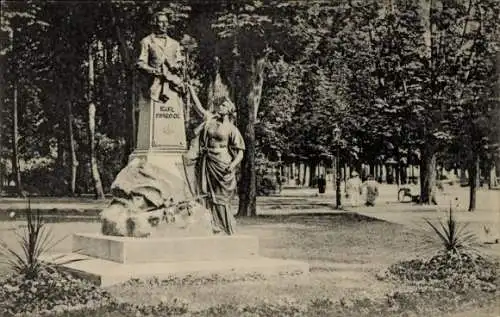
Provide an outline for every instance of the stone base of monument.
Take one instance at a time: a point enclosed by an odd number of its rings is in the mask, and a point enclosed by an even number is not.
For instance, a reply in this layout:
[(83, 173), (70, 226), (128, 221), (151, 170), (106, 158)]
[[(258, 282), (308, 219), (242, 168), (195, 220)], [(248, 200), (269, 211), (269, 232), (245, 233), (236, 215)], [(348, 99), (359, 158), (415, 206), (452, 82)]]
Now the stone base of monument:
[(154, 148), (149, 150), (135, 150), (130, 154), (129, 159), (129, 163), (135, 160), (142, 160), (165, 170), (166, 170), (175, 175), (182, 180), (185, 178), (183, 164), (183, 156), (182, 156), (185, 151), (179, 151), (181, 150), (174, 151), (166, 149), (158, 149)]
[(155, 149), (153, 150), (135, 150), (129, 157), (129, 162), (131, 162), (135, 159), (139, 159), (144, 160), (154, 165), (167, 170), (174, 173), (178, 174), (179, 177), (184, 178), (184, 175), (182, 174), (183, 168), (183, 161), (182, 156), (184, 152), (174, 152), (167, 150), (163, 150)]
[(108, 286), (124, 282), (131, 279), (166, 279), (174, 277), (195, 276), (209, 276), (215, 274), (223, 276), (254, 274), (270, 275), (289, 274), (304, 274), (309, 272), (309, 264), (299, 261), (267, 258), (259, 256), (259, 246), (257, 237), (247, 236), (223, 236), (201, 237), (167, 238), (135, 238), (106, 236), (99, 234), (74, 234), (73, 239), (73, 252), (68, 254), (55, 254), (45, 256), (43, 260), (47, 262), (60, 265), (64, 270), (91, 281), (100, 286)]

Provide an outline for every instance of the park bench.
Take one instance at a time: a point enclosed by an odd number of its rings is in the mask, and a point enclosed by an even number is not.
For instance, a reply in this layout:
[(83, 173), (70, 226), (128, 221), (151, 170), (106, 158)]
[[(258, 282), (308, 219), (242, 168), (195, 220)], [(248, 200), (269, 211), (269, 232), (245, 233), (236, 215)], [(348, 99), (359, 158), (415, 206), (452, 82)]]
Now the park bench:
[(407, 196), (410, 200), (412, 202), (418, 202), (420, 199), (420, 195), (418, 195), (412, 194), (412, 189), (409, 187), (401, 187), (398, 191), (398, 201), (403, 202)]
[[(402, 202), (404, 201), (406, 197), (410, 198), (410, 201), (415, 203), (419, 203), (420, 201), (420, 194), (415, 194), (412, 190), (412, 188), (408, 186), (403, 186), (405, 187), (401, 187), (398, 191), (398, 201)], [(436, 190), (439, 190), (440, 192), (444, 192), (444, 186), (443, 182), (439, 181), (437, 181), (435, 185), (435, 189), (433, 190), (431, 200), (433, 204), (437, 204), (435, 196), (436, 194)]]

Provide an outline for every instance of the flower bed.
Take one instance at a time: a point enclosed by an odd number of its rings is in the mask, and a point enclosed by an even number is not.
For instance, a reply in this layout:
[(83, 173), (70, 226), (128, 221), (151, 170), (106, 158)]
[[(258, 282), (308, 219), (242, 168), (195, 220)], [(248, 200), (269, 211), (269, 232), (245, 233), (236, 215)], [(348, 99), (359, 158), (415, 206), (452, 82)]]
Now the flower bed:
[(70, 310), (80, 310), (86, 307), (96, 307), (109, 304), (113, 298), (105, 291), (88, 282), (73, 278), (71, 275), (46, 267), (40, 270), (36, 278), (27, 278), (23, 275), (15, 274), (10, 275), (1, 283), (0, 292), (0, 316), (12, 316), (29, 313), (35, 316), (42, 316), (54, 312), (60, 312)]
[(498, 279), (497, 273), (499, 267), (498, 263), (488, 260), (478, 255), (463, 253), (446, 252), (437, 255), (428, 260), (417, 259), (398, 263), (388, 268), (387, 277), (413, 284), (427, 285), (445, 289), (449, 289), (458, 292), (464, 292), (470, 289), (475, 289), (494, 293), (497, 289)]

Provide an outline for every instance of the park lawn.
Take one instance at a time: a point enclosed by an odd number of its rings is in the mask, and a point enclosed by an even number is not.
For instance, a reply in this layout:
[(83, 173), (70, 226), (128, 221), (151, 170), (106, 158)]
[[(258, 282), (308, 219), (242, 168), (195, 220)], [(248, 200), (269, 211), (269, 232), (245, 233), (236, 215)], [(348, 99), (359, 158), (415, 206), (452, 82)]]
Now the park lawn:
[[(258, 305), (265, 301), (272, 302), (287, 299), (305, 304), (309, 303), (313, 300), (326, 298), (334, 302), (344, 299), (367, 298), (383, 298), (386, 294), (405, 287), (376, 279), (376, 273), (394, 263), (401, 260), (407, 260), (422, 256), (430, 256), (439, 245), (429, 242), (427, 233), (412, 230), (396, 224), (380, 221), (350, 213), (329, 213), (325, 210), (314, 210), (318, 213), (264, 216), (238, 219), (239, 234), (259, 236), (261, 256), (307, 261), (310, 265), (310, 274), (297, 276), (280, 276), (264, 278), (252, 276), (234, 281), (222, 281), (217, 278), (204, 280), (203, 284), (175, 282), (164, 283), (160, 281), (148, 282), (131, 282), (107, 288), (111, 293), (129, 303), (144, 304), (156, 304), (165, 299), (179, 298), (189, 302), (189, 310), (203, 310), (220, 305)], [(95, 232), (99, 230), (99, 223), (93, 222), (55, 223), (51, 225), (55, 238), (68, 237), (53, 250), (57, 253), (69, 251), (71, 243), (69, 238), (73, 232)], [(11, 228), (21, 225), (21, 222), (2, 222), (0, 226), (0, 238), (12, 245), (14, 240)], [(436, 307), (440, 311), (447, 311), (442, 307)]]
[(375, 297), (382, 297), (395, 287), (391, 284), (377, 280), (374, 274), (396, 261), (415, 257), (415, 249), (420, 248), (426, 238), (417, 232), (407, 230), (399, 225), (374, 220), (352, 214), (305, 214), (303, 215), (265, 216), (238, 220), (240, 233), (259, 236), (261, 256), (308, 261), (310, 265), (311, 274), (299, 276), (279, 276), (263, 279), (252, 279), (229, 282), (222, 282), (216, 280), (200, 285), (184, 285), (180, 283), (130, 283), (109, 288), (110, 292), (128, 302), (155, 304), (162, 299), (175, 297), (187, 300), (192, 308), (199, 309), (222, 304), (257, 304), (265, 300), (272, 301), (288, 298), (305, 303), (317, 298), (328, 298), (332, 300), (338, 300), (344, 297), (351, 298), (357, 295)]

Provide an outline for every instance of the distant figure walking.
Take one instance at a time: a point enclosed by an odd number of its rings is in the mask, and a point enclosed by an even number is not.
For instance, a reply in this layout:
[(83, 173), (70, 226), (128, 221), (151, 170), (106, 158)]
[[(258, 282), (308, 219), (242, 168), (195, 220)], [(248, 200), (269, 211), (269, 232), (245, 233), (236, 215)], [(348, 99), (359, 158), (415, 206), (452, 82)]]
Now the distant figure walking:
[(275, 172), (276, 183), (278, 188), (277, 187), (278, 194), (281, 193), (282, 189), (282, 184), (281, 173), (278, 171)]
[(324, 176), (325, 175), (321, 175), (319, 179), (318, 180), (318, 186), (319, 192), (320, 194), (324, 194), (326, 189), (326, 180)]
[(444, 188), (441, 182), (437, 182), (439, 183), (434, 184), (431, 189), (431, 198), (430, 200), (432, 205), (438, 205), (437, 198), (437, 196), (438, 190), (442, 192), (443, 190), (444, 192)]
[(374, 206), (375, 204), (376, 199), (379, 195), (378, 184), (374, 179), (373, 175), (369, 175), (367, 181), (365, 181), (362, 185), (362, 189), (366, 187), (366, 201), (365, 205), (368, 206)]
[(346, 184), (346, 195), (349, 200), (350, 204), (352, 207), (356, 207), (359, 205), (360, 201), (360, 197), (362, 193), (362, 187), (361, 189), (362, 182), (360, 178), (359, 179), (359, 174), (355, 171), (354, 170), (351, 174), (351, 178), (349, 178)]

